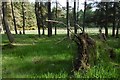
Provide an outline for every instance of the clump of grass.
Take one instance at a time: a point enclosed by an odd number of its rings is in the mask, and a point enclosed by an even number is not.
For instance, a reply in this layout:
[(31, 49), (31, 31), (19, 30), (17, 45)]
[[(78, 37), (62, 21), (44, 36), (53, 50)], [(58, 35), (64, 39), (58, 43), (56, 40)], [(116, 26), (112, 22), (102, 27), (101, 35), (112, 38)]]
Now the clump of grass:
[(91, 68), (91, 69), (86, 72), (82, 73), (84, 72), (76, 72), (75, 75), (76, 78), (118, 78), (119, 76), (118, 72), (117, 74), (117, 69), (116, 69), (112, 66), (108, 65), (110, 66), (104, 65), (98, 65)]

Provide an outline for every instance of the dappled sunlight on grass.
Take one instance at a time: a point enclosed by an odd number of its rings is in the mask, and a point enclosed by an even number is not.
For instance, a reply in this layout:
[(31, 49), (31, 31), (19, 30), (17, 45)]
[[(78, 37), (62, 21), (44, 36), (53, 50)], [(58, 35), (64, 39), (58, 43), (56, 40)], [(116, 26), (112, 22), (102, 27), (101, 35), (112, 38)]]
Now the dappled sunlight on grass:
[[(3, 52), (4, 53), (3, 58), (3, 77), (23, 77), (23, 76), (28, 77), (29, 75), (29, 77), (33, 76), (42, 77), (44, 78), (48, 76), (48, 77), (52, 77), (52, 75), (56, 76), (57, 77), (66, 77), (67, 74), (64, 72), (68, 72), (67, 73), (71, 70), (72, 66), (72, 49), (71, 49), (67, 47), (69, 43), (68, 42), (67, 40), (62, 42), (59, 44), (54, 44), (61, 38), (65, 36), (60, 36), (58, 37), (54, 36), (50, 38), (46, 37), (40, 37), (42, 38), (35, 37), (31, 35), (25, 38), (24, 38), (23, 34), (20, 38), (17, 34), (16, 37), (15, 35), (16, 43), (12, 44), (15, 46), (13, 49), (4, 49)], [(50, 72), (49, 73), (49, 74), (46, 73)], [(66, 74), (61, 74), (64, 73)], [(19, 75), (20, 75), (22, 76), (18, 76)], [(4, 40), (3, 41), (4, 43)], [(33, 43), (35, 44), (32, 44)], [(12, 69), (13, 68), (15, 69)]]
[(33, 45), (35, 44), (28, 44), (24, 43), (24, 44), (17, 43), (13, 43), (14, 46), (24, 46)]
[[(13, 43), (14, 47), (15, 48), (7, 48), (3, 49), (2, 62), (3, 62), (2, 67), (3, 65), (2, 71), (3, 69), (3, 74), (2, 74), (4, 78), (64, 78), (68, 77), (69, 74), (73, 68), (73, 59), (75, 55), (76, 52), (77, 54), (77, 48), (74, 42), (73, 42), (66, 38), (65, 40), (61, 41), (61, 40), (67, 36), (63, 35), (59, 35), (50, 37), (44, 36), (39, 37), (35, 35), (15, 35), (15, 43)], [(109, 38), (107, 42), (103, 42), (99, 40), (96, 36), (92, 35), (96, 41), (97, 47), (97, 60), (98, 64), (92, 67), (86, 72), (77, 72), (75, 73), (75, 77), (80, 78), (106, 78), (110, 77), (114, 78), (119, 76), (118, 74), (120, 71), (119, 67), (120, 63), (119, 59), (120, 61), (120, 49), (118, 43), (119, 39), (113, 40), (113, 38)], [(109, 58), (107, 49), (110, 48), (108, 47), (115, 49), (116, 54), (117, 56), (115, 61), (114, 59), (114, 61)], [(5, 35), (3, 38), (3, 44), (7, 44), (7, 39)], [(115, 43), (112, 43), (112, 39), (113, 41)], [(62, 41), (59, 43), (57, 42)]]
[[(71, 64), (71, 60), (64, 60), (58, 59), (60, 60), (54, 60), (50, 58), (44, 57), (29, 57), (27, 59), (27, 57), (22, 60), (19, 60), (19, 59), (10, 64), (10, 62), (6, 61), (9, 63), (3, 63), (8, 65), (4, 65), (4, 69), (5, 68), (7, 69), (2, 71), (5, 71), (2, 73), (6, 74), (6, 78), (8, 74), (9, 75), (13, 74), (10, 72), (13, 71), (14, 71), (15, 74), (17, 71), (17, 74), (21, 73), (22, 74), (24, 75), (25, 74), (21, 72), (24, 72), (29, 74), (32, 73), (30, 74), (35, 73), (37, 74), (35, 75), (39, 75), (42, 76), (39, 74), (43, 74), (47, 75), (45, 74), (49, 72), (52, 74), (60, 74), (60, 71), (65, 71), (69, 72), (70, 68), (69, 68)], [(13, 61), (10, 59), (9, 59), (9, 60)], [(16, 59), (15, 57), (14, 59)], [(13, 68), (15, 69), (12, 69)], [(8, 73), (9, 72), (11, 73)]]

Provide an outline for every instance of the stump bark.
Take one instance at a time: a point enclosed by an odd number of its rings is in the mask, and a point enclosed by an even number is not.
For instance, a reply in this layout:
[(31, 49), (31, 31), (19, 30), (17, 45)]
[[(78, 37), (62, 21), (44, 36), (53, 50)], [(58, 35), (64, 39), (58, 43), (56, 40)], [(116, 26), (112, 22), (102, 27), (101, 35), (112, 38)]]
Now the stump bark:
[(81, 34), (77, 34), (74, 39), (74, 40), (76, 43), (78, 47), (78, 50), (77, 55), (74, 62), (74, 70), (79, 71), (77, 70), (86, 69), (90, 68), (91, 65), (92, 67), (95, 63), (96, 59), (96, 44), (95, 40), (90, 37), (89, 37), (87, 33), (79, 33)]

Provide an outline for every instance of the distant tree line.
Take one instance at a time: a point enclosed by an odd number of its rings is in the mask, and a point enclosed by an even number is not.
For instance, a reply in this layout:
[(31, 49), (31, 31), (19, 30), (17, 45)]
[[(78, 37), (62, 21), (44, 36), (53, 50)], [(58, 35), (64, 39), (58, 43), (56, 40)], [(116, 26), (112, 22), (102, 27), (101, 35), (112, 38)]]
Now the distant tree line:
[[(42, 27), (42, 35), (46, 34), (45, 33), (45, 29), (48, 28), (48, 35), (49, 37), (53, 35), (52, 34), (53, 23), (49, 22), (46, 22), (46, 20), (56, 20), (64, 22), (67, 25), (65, 26), (67, 29), (67, 36), (69, 36), (69, 28), (70, 26), (74, 27), (74, 33), (77, 33), (78, 26), (76, 26), (76, 24), (80, 25), (83, 29), (84, 32), (84, 29), (90, 27), (88, 26), (103, 28), (105, 29), (105, 34), (107, 38), (108, 34), (108, 28), (111, 27), (112, 29), (112, 36), (115, 37), (115, 36), (118, 37), (120, 25), (120, 2), (96, 2), (87, 4), (87, 3), (85, 0), (84, 6), (84, 10), (79, 10), (79, 0), (74, 0), (74, 7), (71, 9), (70, 10), (69, 0), (67, 0), (66, 5), (66, 6), (64, 9), (59, 7), (58, 4), (57, 0), (56, 1), (56, 7), (51, 8), (52, 2), (51, 4), (51, 0), (50, 0), (47, 2), (40, 2), (37, 0), (36, 1), (35, 3), (25, 2), (14, 2), (13, 4), (12, 0), (10, 1), (12, 2), (2, 2), (3, 24), (3, 28), (4, 30), (8, 35), (11, 34), (10, 30), (13, 29), (17, 35), (18, 33), (18, 29), (19, 31), (24, 30), (21, 33), (25, 34), (25, 30), (31, 28), (34, 30), (36, 27), (38, 30), (38, 34), (40, 38), (41, 34), (40, 30)], [(55, 29), (55, 36), (57, 31), (57, 24), (54, 25)], [(97, 8), (96, 10), (92, 10), (93, 8)], [(63, 26), (62, 24), (59, 25)]]

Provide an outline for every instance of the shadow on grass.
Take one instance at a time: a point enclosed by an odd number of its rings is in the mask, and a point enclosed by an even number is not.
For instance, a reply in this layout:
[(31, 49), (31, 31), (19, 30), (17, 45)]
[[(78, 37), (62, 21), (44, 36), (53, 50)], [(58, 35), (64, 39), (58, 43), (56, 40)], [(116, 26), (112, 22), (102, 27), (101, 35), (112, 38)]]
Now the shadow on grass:
[[(11, 77), (13, 78), (17, 76), (20, 77), (24, 77), (26, 75), (32, 75), (33, 77), (35, 76), (39, 76), (43, 75), (43, 77), (48, 73), (58, 74), (60, 73), (62, 75), (60, 72), (64, 72), (68, 75), (72, 68), (72, 61), (71, 57), (73, 52), (73, 49), (68, 48), (69, 42), (70, 44), (69, 40), (64, 41), (58, 44), (55, 44), (59, 39), (60, 41), (63, 36), (64, 35), (60, 36), (53, 36), (49, 38), (47, 37), (37, 38), (35, 35), (35, 37), (32, 35), (28, 35), (27, 37), (23, 38), (25, 36), (21, 35), (23, 36), (17, 37), (17, 43), (22, 44), (24, 44), (31, 43), (32, 45), (15, 45), (15, 47), (11, 49), (6, 48), (8, 49), (3, 50), (3, 61), (4, 61), (3, 65), (3, 69), (6, 69), (4, 70), (3, 71), (3, 77)], [(38, 61), (32, 61), (34, 56), (38, 58)], [(35, 39), (37, 41), (33, 44), (32, 43)], [(40, 60), (39, 58), (40, 56)], [(23, 76), (20, 76), (21, 75)]]
[(28, 63), (27, 65), (27, 63), (19, 68), (17, 71), (22, 72), (28, 72), (29, 74), (29, 71), (34, 73), (41, 74), (42, 73), (43, 74), (48, 72), (53, 73), (59, 73), (62, 69), (62, 71), (69, 72), (71, 70), (70, 66), (72, 65), (72, 61), (68, 60), (64, 60), (52, 61), (48, 60), (50, 61), (46, 61), (41, 64), (39, 62), (37, 63), (38, 62), (34, 63)]
[(2, 45), (2, 50), (11, 49), (15, 48), (15, 46), (11, 44), (5, 44), (7, 45)]
[[(56, 74), (57, 75), (58, 74), (65, 75), (60, 72), (67, 73), (67, 76), (69, 74), (72, 68), (72, 61), (70, 60), (57, 60), (55, 61), (51, 60), (47, 60), (49, 61), (44, 61), (42, 64), (38, 62), (38, 63), (29, 62), (20, 66), (18, 67), (20, 68), (15, 69), (15, 70), (8, 74), (9, 73), (5, 73), (3, 74), (4, 78), (8, 77), (8, 76), (12, 78), (15, 78), (17, 74), (18, 76), (20, 74), (21, 75), (25, 75), (23, 76), (28, 75), (32, 75), (32, 77), (36, 77), (40, 78), (41, 77), (46, 78), (46, 77), (50, 78), (54, 76)], [(49, 75), (47, 76), (44, 75), (48, 75), (46, 74), (50, 73), (54, 75), (50, 77)], [(11, 74), (16, 74), (13, 76), (11, 76)]]

